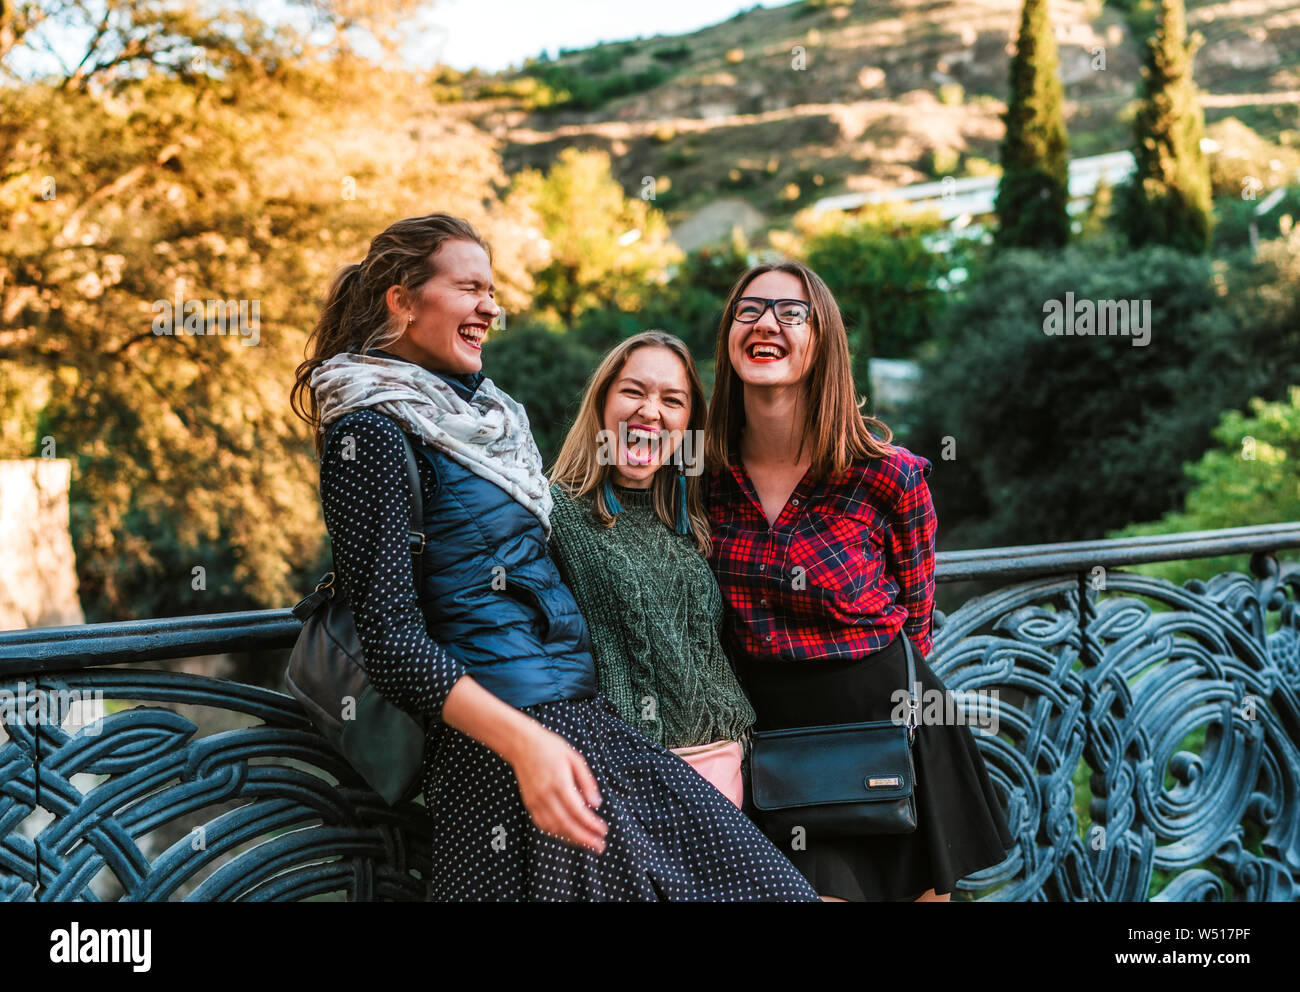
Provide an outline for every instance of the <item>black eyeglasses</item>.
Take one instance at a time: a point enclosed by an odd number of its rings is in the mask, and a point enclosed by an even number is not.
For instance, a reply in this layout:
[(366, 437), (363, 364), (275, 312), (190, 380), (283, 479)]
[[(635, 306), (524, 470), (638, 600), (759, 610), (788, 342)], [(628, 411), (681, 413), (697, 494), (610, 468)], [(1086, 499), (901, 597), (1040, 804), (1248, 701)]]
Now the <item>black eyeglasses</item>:
[(810, 305), (806, 301), (787, 299), (770, 299), (745, 297), (737, 300), (732, 309), (732, 316), (736, 321), (747, 324), (757, 322), (770, 306), (779, 323), (789, 326), (800, 326), (808, 320), (810, 313)]

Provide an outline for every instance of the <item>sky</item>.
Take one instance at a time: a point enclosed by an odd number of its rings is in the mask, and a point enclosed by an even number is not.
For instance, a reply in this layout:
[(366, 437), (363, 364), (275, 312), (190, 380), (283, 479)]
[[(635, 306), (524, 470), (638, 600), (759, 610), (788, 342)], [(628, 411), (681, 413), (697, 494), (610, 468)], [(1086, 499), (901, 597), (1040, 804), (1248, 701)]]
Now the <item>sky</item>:
[[(792, 0), (643, 0), (431, 0), (408, 28), (414, 38), (401, 55), (412, 67), (425, 68), (441, 63), (463, 71), (476, 66), (489, 73), (520, 64), (546, 50), (554, 57), (560, 48), (581, 49), (602, 42), (687, 33), (728, 19), (745, 8), (786, 6)], [(91, 26), (83, 20), (72, 23), (54, 20), (42, 38), (69, 66), (78, 63), (91, 37)], [(280, 18), (307, 29), (310, 23), (310, 3), (281, 0), (238, 0), (250, 4), (272, 24)], [(54, 58), (37, 50), (23, 49), (9, 54), (9, 66), (21, 76), (60, 69)], [(379, 57), (379, 48), (355, 37), (359, 49)]]
[(553, 57), (560, 48), (584, 48), (600, 42), (686, 33), (730, 18), (741, 10), (755, 6), (772, 7), (785, 5), (791, 0), (766, 0), (760, 4), (735, 0), (437, 0), (420, 19), (429, 29), (423, 44), (406, 52), (412, 62), (430, 64), (438, 61), (464, 71), (475, 66), (487, 71), (499, 70), (539, 54), (545, 48)]

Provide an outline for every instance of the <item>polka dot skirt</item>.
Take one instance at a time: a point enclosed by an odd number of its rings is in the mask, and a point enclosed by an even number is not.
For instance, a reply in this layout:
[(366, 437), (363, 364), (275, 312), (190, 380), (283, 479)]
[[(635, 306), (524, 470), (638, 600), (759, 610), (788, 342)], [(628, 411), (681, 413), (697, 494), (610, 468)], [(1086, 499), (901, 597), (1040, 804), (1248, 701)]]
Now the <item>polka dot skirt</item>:
[(479, 743), (444, 725), (432, 738), (425, 773), (425, 799), (434, 820), (433, 900), (816, 901), (816, 893), (789, 861), (732, 802), (680, 758), (656, 744), (622, 721), (611, 701), (599, 695), (592, 699), (546, 703), (523, 710), (569, 741), (584, 756), (595, 777), (603, 800), (596, 813), (608, 823), (605, 850), (599, 855), (542, 833), (533, 825), (521, 802), (514, 775), (505, 761)]
[[(817, 894), (790, 862), (736, 806), (684, 761), (623, 722), (605, 696), (540, 704), (522, 710), (572, 744), (589, 764), (603, 801), (597, 813), (609, 826), (600, 855), (544, 834), (531, 823), (510, 765), (484, 745), (440, 722), (442, 701), (467, 668), (429, 637), (419, 603), (407, 540), (410, 490), (400, 429), (390, 418), (366, 409), (347, 415), (330, 436), (321, 461), (321, 495), (340, 584), (352, 608), (374, 686), (398, 706), (431, 719), (423, 770), (424, 799), (434, 826), (432, 900), (575, 900), (816, 901)], [(427, 493), (433, 482), (420, 459), (421, 482)]]

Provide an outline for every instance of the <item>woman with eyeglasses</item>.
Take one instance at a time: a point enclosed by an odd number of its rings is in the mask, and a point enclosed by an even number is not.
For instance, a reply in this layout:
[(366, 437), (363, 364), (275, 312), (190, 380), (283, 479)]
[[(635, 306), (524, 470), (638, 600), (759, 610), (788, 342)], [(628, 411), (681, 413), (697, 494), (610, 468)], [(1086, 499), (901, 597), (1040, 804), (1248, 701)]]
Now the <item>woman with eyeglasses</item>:
[[(727, 605), (734, 656), (756, 713), (755, 731), (897, 720), (897, 692), (907, 687), (905, 636), (916, 648), (916, 674), (922, 691), (946, 691), (924, 660), (930, 651), (936, 517), (927, 483), (930, 461), (896, 445), (886, 424), (861, 413), (852, 377), (847, 337), (835, 299), (823, 281), (801, 262), (758, 265), (744, 274), (730, 292), (717, 337), (715, 383), (707, 424), (708, 508), (712, 530), (711, 562)], [(1002, 862), (1014, 841), (970, 730), (922, 721), (914, 745), (916, 825), (913, 833), (846, 836), (797, 831), (770, 835), (826, 900), (948, 900), (958, 879)]]
[[(625, 724), (597, 686), (586, 624), (547, 551), (553, 501), (525, 411), (483, 375), (482, 345), (498, 315), (488, 245), (467, 222), (443, 213), (398, 221), (374, 238), (363, 262), (346, 267), (331, 288), (294, 388), (295, 406), (315, 430), (323, 507), (342, 590), (352, 609), (369, 676), (378, 692), (427, 726), (422, 785), (433, 834), (431, 894), (435, 900), (816, 900), (816, 893), (743, 813), (679, 759)], [(423, 504), (422, 581), (417, 588), (408, 531), (413, 496), (403, 432), (416, 451)]]

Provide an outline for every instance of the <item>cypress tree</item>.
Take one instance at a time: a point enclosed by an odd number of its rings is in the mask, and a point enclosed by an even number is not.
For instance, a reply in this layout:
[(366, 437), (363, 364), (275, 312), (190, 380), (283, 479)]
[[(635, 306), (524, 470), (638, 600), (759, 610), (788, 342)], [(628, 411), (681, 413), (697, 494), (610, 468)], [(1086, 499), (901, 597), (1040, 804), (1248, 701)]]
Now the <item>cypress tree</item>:
[(1121, 224), (1132, 246), (1152, 243), (1165, 244), (1186, 252), (1203, 252), (1209, 245), (1212, 223), (1211, 187), (1208, 166), (1200, 145), (1205, 127), (1192, 76), (1192, 62), (1195, 45), (1187, 41), (1183, 0), (1161, 0), (1156, 32), (1147, 42), (1146, 64), (1143, 70), (1143, 97), (1135, 119), (1135, 174), (1122, 190)]
[(1001, 148), (1002, 173), (995, 204), (999, 222), (996, 240), (1001, 246), (1047, 248), (1062, 247), (1069, 237), (1068, 192), (1068, 139), (1063, 117), (1063, 88), (1059, 76), (1057, 51), (1048, 14), (1047, 0), (1024, 0), (1016, 50), (1010, 69), (1011, 94), (1004, 120), (1006, 128)]

